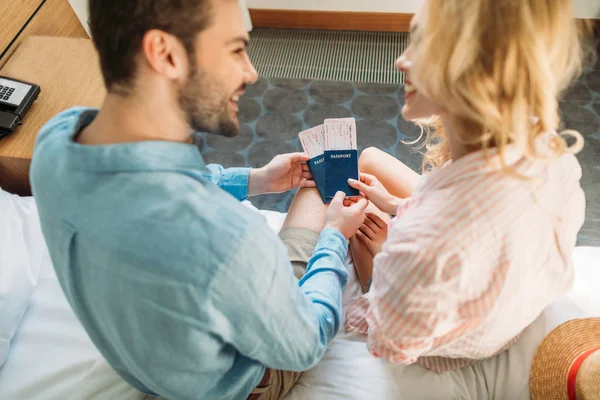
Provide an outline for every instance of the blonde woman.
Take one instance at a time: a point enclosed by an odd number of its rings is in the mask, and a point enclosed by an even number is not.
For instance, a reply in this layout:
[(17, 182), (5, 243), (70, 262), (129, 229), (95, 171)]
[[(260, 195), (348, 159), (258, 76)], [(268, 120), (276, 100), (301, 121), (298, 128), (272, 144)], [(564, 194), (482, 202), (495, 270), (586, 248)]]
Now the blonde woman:
[(565, 132), (559, 134), (558, 96), (580, 72), (583, 53), (568, 0), (429, 0), (412, 22), (411, 47), (397, 60), (397, 67), (406, 73), (406, 101), (402, 111), (403, 118), (429, 124), (425, 162), (428, 173), (421, 178), (397, 160), (371, 148), (361, 157), (362, 182), (351, 181), (379, 210), (396, 216), (387, 224), (384, 218), (370, 214), (351, 244), (361, 282), (368, 291), (348, 310), (347, 330), (368, 334), (368, 346), (372, 354), (400, 364), (418, 363), (438, 372), (470, 365), (506, 350), (543, 309), (567, 290), (573, 281), (571, 254), (584, 219), (585, 199), (580, 184), (581, 168), (574, 154), (582, 147), (582, 137), (573, 131), (568, 146)]

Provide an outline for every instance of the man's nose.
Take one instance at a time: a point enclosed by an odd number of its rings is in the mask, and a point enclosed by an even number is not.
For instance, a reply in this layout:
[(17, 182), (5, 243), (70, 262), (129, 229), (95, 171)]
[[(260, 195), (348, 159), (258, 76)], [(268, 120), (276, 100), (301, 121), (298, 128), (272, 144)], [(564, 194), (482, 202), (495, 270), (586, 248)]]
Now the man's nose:
[(258, 78), (258, 73), (253, 65), (248, 58), (248, 67), (245, 75), (246, 77), (246, 83), (248, 84), (252, 84), (256, 82)]

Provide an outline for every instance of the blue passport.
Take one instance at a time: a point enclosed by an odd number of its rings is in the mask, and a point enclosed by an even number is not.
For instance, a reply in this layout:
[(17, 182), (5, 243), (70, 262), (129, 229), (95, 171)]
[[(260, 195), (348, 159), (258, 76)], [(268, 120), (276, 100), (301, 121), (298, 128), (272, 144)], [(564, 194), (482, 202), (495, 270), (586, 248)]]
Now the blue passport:
[(326, 181), (325, 160), (325, 156), (326, 155), (322, 154), (309, 160), (306, 165), (308, 165), (320, 195), (324, 203), (328, 203), (332, 200), (326, 198)]
[(338, 191), (343, 191), (348, 196), (359, 196), (359, 191), (349, 186), (347, 181), (351, 178), (357, 180), (359, 176), (358, 161), (358, 154), (357, 150), (328, 150), (324, 152), (325, 188), (325, 198), (332, 199)]

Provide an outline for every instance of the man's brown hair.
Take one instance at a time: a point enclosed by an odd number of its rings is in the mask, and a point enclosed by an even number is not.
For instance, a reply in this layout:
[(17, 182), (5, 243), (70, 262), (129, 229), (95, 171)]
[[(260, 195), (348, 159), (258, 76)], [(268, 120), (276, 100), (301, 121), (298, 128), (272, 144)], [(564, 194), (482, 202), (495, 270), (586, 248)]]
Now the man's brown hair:
[(198, 34), (210, 24), (212, 13), (211, 0), (89, 0), (90, 26), (93, 40), (99, 55), (103, 76), (107, 90), (127, 95), (132, 87), (136, 68), (136, 58), (141, 50), (143, 37), (149, 30), (158, 29), (173, 35), (181, 41), (190, 56), (194, 55), (194, 44)]

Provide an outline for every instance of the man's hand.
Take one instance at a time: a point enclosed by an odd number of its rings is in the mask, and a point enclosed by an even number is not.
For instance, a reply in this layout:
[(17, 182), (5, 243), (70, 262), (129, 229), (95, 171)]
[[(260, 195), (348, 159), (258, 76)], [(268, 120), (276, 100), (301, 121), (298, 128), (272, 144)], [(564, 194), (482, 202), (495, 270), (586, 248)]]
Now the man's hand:
[(326, 215), (325, 228), (332, 228), (337, 230), (342, 233), (347, 240), (354, 235), (365, 219), (365, 210), (368, 205), (368, 201), (364, 198), (360, 198), (357, 202), (346, 202), (346, 196), (344, 192), (338, 191), (327, 209)]
[(389, 193), (385, 188), (378, 180), (375, 176), (369, 174), (361, 173), (360, 176), (360, 182), (353, 179), (348, 179), (348, 184), (352, 187), (358, 190), (371, 202), (382, 211), (389, 214), (395, 214), (400, 200)]
[(317, 187), (306, 163), (310, 158), (304, 153), (290, 153), (288, 154), (278, 155), (268, 164), (264, 167), (257, 169), (252, 169), (250, 172), (248, 188), (248, 195), (250, 196), (268, 193), (281, 193), (299, 187)]
[(383, 243), (387, 240), (388, 232), (388, 224), (378, 216), (375, 214), (367, 213), (363, 223), (356, 234), (358, 239), (363, 242), (374, 257), (381, 252)]

